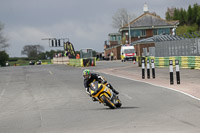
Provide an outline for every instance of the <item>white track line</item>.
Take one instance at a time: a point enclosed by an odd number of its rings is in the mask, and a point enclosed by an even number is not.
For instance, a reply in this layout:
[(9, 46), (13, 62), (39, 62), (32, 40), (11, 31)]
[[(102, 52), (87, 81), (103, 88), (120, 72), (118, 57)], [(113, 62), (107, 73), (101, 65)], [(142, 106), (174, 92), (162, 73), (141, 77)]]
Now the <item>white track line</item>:
[(52, 75), (54, 74), (50, 71), (48, 72)]
[(126, 79), (139, 82), (142, 82), (152, 85), (159, 87), (165, 88), (171, 90), (181, 93), (195, 99), (200, 101), (200, 98), (198, 98), (194, 96), (187, 93), (183, 92), (182, 91), (171, 88), (170, 88), (163, 86), (158, 85), (143, 81), (133, 79), (122, 76), (117, 75), (104, 72), (100, 72), (100, 73), (104, 73), (108, 75), (114, 76)]
[(5, 89), (3, 89), (0, 95), (0, 100), (1, 98), (4, 94), (5, 93)]
[[(4, 94), (6, 89), (4, 88), (0, 94), (0, 100)], [(6, 86), (10, 85), (9, 84), (9, 82), (7, 82)]]
[(132, 98), (132, 97), (125, 93), (120, 93), (126, 97), (131, 100)]

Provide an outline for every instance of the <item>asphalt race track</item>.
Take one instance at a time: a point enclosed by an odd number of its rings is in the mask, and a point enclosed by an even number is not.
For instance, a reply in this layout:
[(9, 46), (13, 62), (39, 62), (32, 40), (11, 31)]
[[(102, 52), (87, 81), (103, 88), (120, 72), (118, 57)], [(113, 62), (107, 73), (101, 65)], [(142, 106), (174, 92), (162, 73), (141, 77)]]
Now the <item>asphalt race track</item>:
[[(104, 74), (102, 74), (120, 93), (119, 97), (122, 102), (122, 107), (119, 109), (110, 109), (97, 102), (93, 102), (89, 96), (84, 91), (82, 74), (83, 68), (79, 68), (63, 65), (43, 65), (39, 66), (26, 66), (8, 67), (0, 68), (0, 133), (91, 133), (95, 132), (114, 133), (196, 133), (200, 133), (200, 102), (190, 97), (174, 91), (140, 82), (138, 82)], [(110, 64), (107, 66), (107, 62), (101, 62), (90, 69), (95, 70), (106, 67), (124, 66), (126, 63), (120, 63)]]

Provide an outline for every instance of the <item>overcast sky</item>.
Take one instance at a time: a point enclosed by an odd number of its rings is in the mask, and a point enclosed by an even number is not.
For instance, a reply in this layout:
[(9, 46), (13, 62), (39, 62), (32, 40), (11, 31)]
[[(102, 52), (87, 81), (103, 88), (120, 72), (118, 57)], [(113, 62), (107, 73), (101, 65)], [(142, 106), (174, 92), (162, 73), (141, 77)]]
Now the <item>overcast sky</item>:
[(189, 5), (192, 5), (196, 3), (200, 4), (200, 0), (0, 0), (0, 22), (4, 24), (4, 34), (9, 40), (10, 47), (6, 49), (6, 50), (11, 57), (18, 57), (22, 56), (21, 51), (24, 45), (33, 44), (39, 44), (45, 47), (45, 51), (56, 50), (56, 48), (49, 48), (48, 41), (40, 39), (45, 38), (49, 38), (53, 37), (58, 38), (69, 38), (71, 43), (74, 45), (75, 50), (79, 50), (82, 48), (92, 48), (98, 52), (102, 52), (104, 47), (104, 41), (108, 39), (108, 34), (111, 33), (117, 32), (117, 30), (112, 28), (112, 16), (116, 13), (118, 9), (122, 8), (126, 8), (129, 13), (133, 14), (137, 17), (143, 14), (143, 6), (146, 1), (150, 12), (155, 12), (163, 18), (165, 18), (165, 13), (168, 7), (172, 7), (183, 8), (187, 9)]

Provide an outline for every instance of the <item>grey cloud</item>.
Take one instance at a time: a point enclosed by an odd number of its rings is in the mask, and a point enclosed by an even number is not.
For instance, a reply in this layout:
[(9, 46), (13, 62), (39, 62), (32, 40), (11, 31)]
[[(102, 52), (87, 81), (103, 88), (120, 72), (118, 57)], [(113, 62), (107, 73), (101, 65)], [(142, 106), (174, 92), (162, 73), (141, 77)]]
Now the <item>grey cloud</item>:
[(117, 30), (113, 29), (111, 25), (112, 21), (112, 17), (116, 11), (120, 8), (126, 8), (128, 12), (133, 13), (137, 17), (143, 13), (143, 6), (145, 2), (148, 4), (149, 10), (151, 12), (155, 12), (163, 18), (165, 17), (165, 13), (168, 7), (180, 7), (187, 8), (189, 4), (199, 3), (200, 4), (199, 0), (1, 0), (0, 9), (0, 21), (5, 24), (5, 32), (9, 38), (9, 42), (11, 45), (7, 51), (9, 52), (10, 56), (21, 56), (21, 51), (23, 46), (27, 44), (40, 44), (44, 46), (46, 50), (52, 49), (48, 47), (48, 42), (40, 40), (43, 38), (48, 37), (69, 37), (71, 42), (73, 43), (76, 50), (87, 47), (92, 48), (97, 51), (103, 51), (103, 46), (104, 42), (107, 38), (108, 33), (117, 32)]

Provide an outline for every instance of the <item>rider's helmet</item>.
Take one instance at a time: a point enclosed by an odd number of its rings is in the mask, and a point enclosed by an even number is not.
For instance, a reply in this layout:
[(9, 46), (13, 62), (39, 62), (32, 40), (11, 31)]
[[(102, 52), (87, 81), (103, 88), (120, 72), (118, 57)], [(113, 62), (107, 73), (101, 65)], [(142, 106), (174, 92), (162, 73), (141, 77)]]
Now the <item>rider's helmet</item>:
[(86, 79), (90, 79), (91, 77), (91, 71), (89, 69), (85, 69), (83, 72), (83, 77)]

